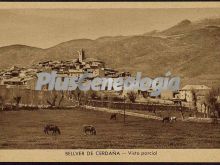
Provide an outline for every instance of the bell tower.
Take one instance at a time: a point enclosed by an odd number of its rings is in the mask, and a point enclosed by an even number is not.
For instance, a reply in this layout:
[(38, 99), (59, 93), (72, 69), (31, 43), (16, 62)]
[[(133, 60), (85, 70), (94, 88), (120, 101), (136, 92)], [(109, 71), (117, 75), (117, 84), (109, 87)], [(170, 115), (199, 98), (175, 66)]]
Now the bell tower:
[(82, 63), (85, 58), (85, 53), (83, 49), (80, 50), (82, 51), (78, 51), (79, 58), (78, 56), (79, 59), (79, 63), (80, 61)]

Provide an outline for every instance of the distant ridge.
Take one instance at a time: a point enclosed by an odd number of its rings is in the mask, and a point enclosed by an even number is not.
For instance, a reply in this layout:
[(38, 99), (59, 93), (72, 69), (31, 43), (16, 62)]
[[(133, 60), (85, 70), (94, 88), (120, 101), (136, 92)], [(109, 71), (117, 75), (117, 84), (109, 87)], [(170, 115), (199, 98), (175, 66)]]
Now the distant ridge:
[(164, 75), (167, 71), (171, 71), (173, 74), (181, 76), (183, 84), (187, 83), (200, 84), (211, 86), (220, 85), (220, 79), (220, 18), (213, 19), (206, 19), (195, 22), (186, 19), (171, 27), (163, 31), (154, 31), (148, 32), (142, 35), (126, 36), (105, 36), (94, 40), (88, 39), (82, 39), (67, 41), (46, 49), (37, 48), (24, 45), (14, 45), (2, 47), (0, 49), (0, 68), (4, 69), (13, 65), (22, 66), (29, 66), (43, 60), (65, 60), (72, 59), (77, 57), (77, 51), (82, 48), (85, 50), (86, 56), (96, 58), (104, 61), (109, 67), (113, 67), (120, 70), (127, 70), (134, 74), (138, 71), (140, 71), (145, 75), (156, 77), (160, 75)]

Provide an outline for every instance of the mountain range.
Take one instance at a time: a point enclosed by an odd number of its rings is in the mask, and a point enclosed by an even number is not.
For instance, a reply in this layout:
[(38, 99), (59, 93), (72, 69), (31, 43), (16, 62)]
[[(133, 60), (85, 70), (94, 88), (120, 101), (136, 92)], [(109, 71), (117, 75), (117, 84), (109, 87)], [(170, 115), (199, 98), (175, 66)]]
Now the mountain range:
[(86, 56), (96, 58), (105, 62), (107, 66), (123, 71), (128, 71), (134, 74), (137, 72), (142, 72), (143, 76), (155, 77), (164, 76), (166, 72), (170, 71), (173, 75), (180, 76), (182, 80), (182, 85), (189, 84), (202, 84), (210, 86), (219, 86), (220, 84), (220, 18), (213, 18), (192, 22), (189, 20), (184, 20), (177, 24), (165, 30), (161, 31), (156, 30), (139, 35), (125, 36), (105, 36), (94, 40), (88, 39), (80, 39), (67, 41), (46, 49), (37, 48), (24, 45), (13, 45), (2, 47), (0, 47), (0, 68), (3, 69), (14, 65), (19, 66), (29, 66), (43, 60), (69, 60), (78, 57), (77, 51), (83, 48), (85, 50)]

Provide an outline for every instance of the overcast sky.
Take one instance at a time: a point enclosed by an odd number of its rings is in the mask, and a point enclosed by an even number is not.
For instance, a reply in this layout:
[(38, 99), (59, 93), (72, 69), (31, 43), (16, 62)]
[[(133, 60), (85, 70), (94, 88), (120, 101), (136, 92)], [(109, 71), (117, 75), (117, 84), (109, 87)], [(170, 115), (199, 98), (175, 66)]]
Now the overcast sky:
[(14, 44), (22, 44), (44, 48), (50, 47), (62, 42), (70, 40), (84, 38), (95, 39), (102, 36), (130, 35), (143, 33), (154, 30), (162, 30), (174, 25), (179, 22), (185, 19), (188, 19), (192, 21), (196, 21), (205, 18), (216, 17), (220, 16), (220, 9), (85, 9), (81, 10), (75, 9), (13, 9), (10, 10), (6, 9), (4, 10), (0, 10), (0, 46), (4, 46)]

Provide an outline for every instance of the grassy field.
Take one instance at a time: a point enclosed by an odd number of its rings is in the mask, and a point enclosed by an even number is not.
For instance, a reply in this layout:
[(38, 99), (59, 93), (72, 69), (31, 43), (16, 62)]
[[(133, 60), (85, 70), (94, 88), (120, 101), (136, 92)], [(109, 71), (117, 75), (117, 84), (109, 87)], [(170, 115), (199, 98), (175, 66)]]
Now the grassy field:
[[(123, 123), (123, 116), (118, 116), (118, 120), (114, 121), (109, 120), (110, 114), (107, 113), (89, 110), (40, 110), (36, 111), (7, 111), (0, 112), (0, 148), (11, 149), (77, 149), (81, 148), (85, 149), (94, 148), (120, 148), (124, 149), (129, 148), (220, 148), (220, 125), (197, 123), (186, 123), (178, 121), (177, 123), (169, 124), (170, 123), (165, 124), (159, 121), (128, 116), (126, 118), (126, 124)], [(45, 135), (43, 131), (44, 126), (49, 123), (57, 124), (61, 130), (61, 135), (54, 136), (50, 135)], [(82, 124), (90, 124), (95, 126), (97, 130), (97, 136), (84, 135), (82, 131)]]

